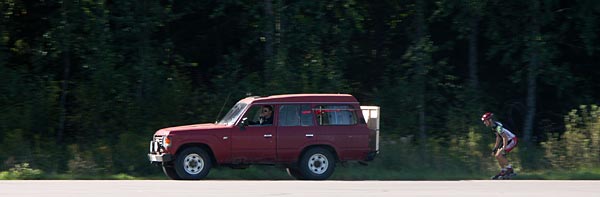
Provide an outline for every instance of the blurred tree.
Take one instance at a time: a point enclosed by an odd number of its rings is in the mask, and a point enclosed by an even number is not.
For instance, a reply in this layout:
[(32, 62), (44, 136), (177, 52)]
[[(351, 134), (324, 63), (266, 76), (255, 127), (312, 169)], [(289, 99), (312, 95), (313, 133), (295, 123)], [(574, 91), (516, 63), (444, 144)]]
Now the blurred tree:
[(345, 55), (345, 43), (341, 43), (337, 36), (344, 37), (335, 24), (346, 18), (344, 9), (340, 3), (332, 2), (308, 3), (302, 2), (287, 3), (279, 0), (275, 5), (275, 17), (274, 24), (275, 28), (274, 45), (275, 52), (274, 57), (276, 61), (267, 61), (265, 72), (265, 79), (268, 83), (267, 89), (276, 94), (288, 93), (292, 90), (300, 90), (304, 92), (344, 92), (345, 84), (340, 67), (339, 56)]
[[(530, 143), (532, 139), (533, 134), (535, 114), (537, 113), (537, 105), (539, 92), (538, 87), (539, 76), (542, 70), (555, 68), (559, 66), (552, 62), (555, 58), (556, 46), (552, 40), (556, 33), (550, 26), (554, 18), (554, 10), (558, 3), (554, 1), (531, 1), (532, 5), (529, 2), (517, 3), (493, 2), (492, 7), (496, 8), (492, 11), (495, 16), (491, 20), (491, 24), (487, 34), (493, 43), (489, 55), (499, 59), (501, 64), (509, 66), (514, 70), (514, 74), (503, 79), (499, 78), (493, 79), (504, 81), (509, 80), (516, 84), (525, 83), (520, 91), (524, 91), (525, 109), (522, 133), (523, 137), (525, 143)], [(542, 31), (542, 27), (549, 30)]]
[[(456, 103), (462, 108), (454, 111), (457, 112), (449, 117), (457, 117), (452, 121), (462, 125), (460, 130), (465, 130), (470, 125), (479, 123), (478, 118), (483, 109), (482, 108), (480, 85), (479, 71), (481, 66), (479, 63), (480, 51), (485, 51), (480, 49), (480, 40), (482, 28), (481, 22), (487, 17), (489, 0), (463, 0), (459, 1), (447, 1), (439, 2), (436, 13), (433, 15), (443, 21), (452, 20), (452, 28), (458, 32), (458, 40), (467, 39), (467, 65), (468, 71), (463, 89), (464, 93), (460, 93), (460, 97), (461, 103)], [(464, 119), (467, 122), (461, 123)], [(455, 50), (454, 47), (449, 50)], [(453, 43), (453, 40), (448, 41)]]

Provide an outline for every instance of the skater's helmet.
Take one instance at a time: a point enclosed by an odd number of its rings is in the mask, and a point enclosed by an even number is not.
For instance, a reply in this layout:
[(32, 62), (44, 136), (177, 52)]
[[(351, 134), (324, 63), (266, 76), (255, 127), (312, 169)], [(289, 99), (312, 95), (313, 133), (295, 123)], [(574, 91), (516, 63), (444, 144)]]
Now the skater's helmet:
[(492, 118), (493, 117), (493, 113), (489, 112), (487, 112), (481, 117), (481, 121), (484, 121)]

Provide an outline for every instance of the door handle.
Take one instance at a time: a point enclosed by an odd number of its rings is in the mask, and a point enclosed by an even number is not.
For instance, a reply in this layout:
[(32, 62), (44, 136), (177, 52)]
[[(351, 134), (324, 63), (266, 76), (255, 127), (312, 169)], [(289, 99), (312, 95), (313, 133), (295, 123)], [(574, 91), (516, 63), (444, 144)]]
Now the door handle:
[(272, 136), (272, 134), (264, 134), (264, 137), (267, 138), (271, 138)]
[(314, 137), (314, 134), (310, 133), (309, 134), (305, 134), (306, 137)]

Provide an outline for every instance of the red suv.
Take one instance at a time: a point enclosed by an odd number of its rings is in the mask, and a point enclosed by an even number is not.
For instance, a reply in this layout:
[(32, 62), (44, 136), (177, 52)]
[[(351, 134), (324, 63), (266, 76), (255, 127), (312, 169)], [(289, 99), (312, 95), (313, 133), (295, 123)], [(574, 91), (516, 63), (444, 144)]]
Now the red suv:
[(336, 162), (355, 161), (371, 161), (378, 154), (379, 120), (379, 107), (360, 107), (359, 102), (351, 95), (344, 94), (292, 94), (264, 97), (249, 97), (241, 100), (217, 123), (189, 125), (160, 129), (154, 135), (150, 144), (149, 160), (153, 163), (161, 165), (164, 172), (170, 179), (203, 179), (213, 166), (228, 166), (234, 168), (245, 168), (252, 164), (280, 164), (286, 167), (290, 175), (298, 179), (309, 180), (324, 180), (332, 175)]

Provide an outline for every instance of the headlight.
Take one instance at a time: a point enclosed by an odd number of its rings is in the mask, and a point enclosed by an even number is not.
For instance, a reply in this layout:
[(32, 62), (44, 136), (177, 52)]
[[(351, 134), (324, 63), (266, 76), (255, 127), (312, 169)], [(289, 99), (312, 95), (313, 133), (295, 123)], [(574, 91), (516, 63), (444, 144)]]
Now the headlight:
[(171, 145), (171, 138), (168, 136), (164, 136), (162, 140), (164, 148), (165, 147), (170, 147)]

